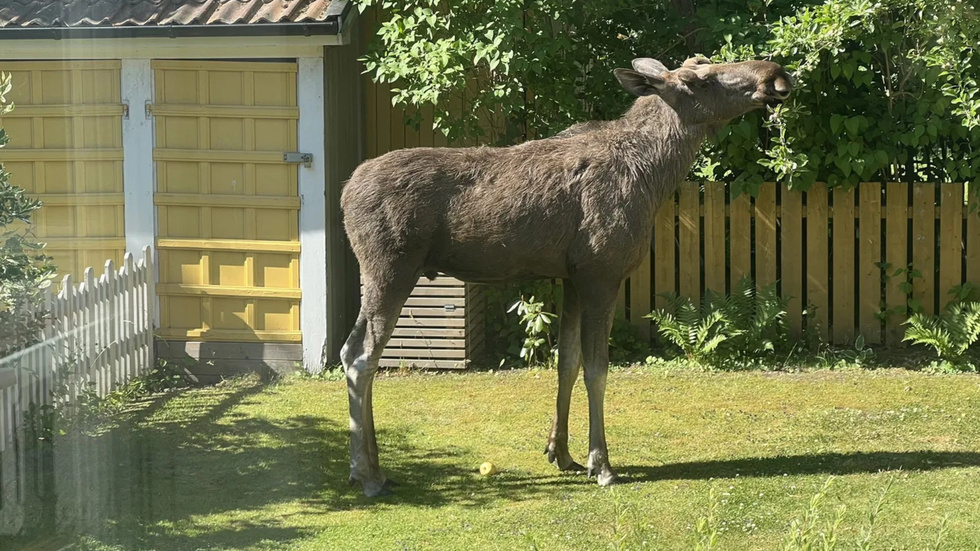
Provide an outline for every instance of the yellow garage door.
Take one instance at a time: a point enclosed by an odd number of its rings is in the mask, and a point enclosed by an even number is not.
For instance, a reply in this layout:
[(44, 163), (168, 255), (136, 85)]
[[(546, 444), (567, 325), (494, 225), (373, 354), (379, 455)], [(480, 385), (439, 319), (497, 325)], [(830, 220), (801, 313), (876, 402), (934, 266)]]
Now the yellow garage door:
[(161, 300), (161, 336), (166, 339), (216, 341), (301, 341), (300, 316), (298, 209), (298, 167), (283, 162), (283, 153), (297, 149), (296, 63), (155, 61), (153, 65), (155, 82), (154, 116), (156, 133), (154, 156), (156, 167), (157, 242), (160, 274), (157, 290)]
[(11, 73), (13, 86), (8, 98), (16, 107), (0, 121), (10, 137), (10, 142), (0, 153), (0, 159), (12, 176), (12, 181), (45, 204), (35, 217), (35, 232), (39, 241), (46, 242), (60, 274), (72, 274), (78, 278), (86, 266), (95, 267), (98, 274), (107, 258), (120, 263), (125, 252), (122, 133), (123, 106), (120, 95), (120, 61), (107, 61), (47, 62), (0, 62), (0, 71)]

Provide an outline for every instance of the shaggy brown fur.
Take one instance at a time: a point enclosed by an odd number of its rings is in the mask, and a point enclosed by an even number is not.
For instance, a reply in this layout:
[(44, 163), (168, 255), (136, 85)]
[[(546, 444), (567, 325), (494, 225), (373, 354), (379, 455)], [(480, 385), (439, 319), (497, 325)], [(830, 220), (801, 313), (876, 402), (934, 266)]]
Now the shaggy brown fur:
[(392, 152), (361, 164), (345, 187), (341, 199), (347, 233), (360, 265), (365, 288), (361, 312), (341, 355), (348, 375), (351, 421), (351, 480), (361, 482), (368, 496), (384, 491), (385, 479), (379, 468), (371, 404), (371, 387), (380, 354), (418, 277), (443, 272), (468, 282), (506, 282), (544, 278), (563, 278), (564, 306), (559, 338), (559, 393), (555, 421), (546, 452), (562, 470), (583, 468), (571, 459), (567, 446), (568, 401), (581, 361), (584, 365), (590, 408), (590, 448), (588, 468), (604, 486), (617, 480), (607, 458), (602, 408), (608, 359), (607, 345), (615, 299), (622, 280), (637, 267), (649, 250), (655, 212), (686, 176), (705, 137), (727, 121), (750, 110), (783, 101), (792, 87), (788, 74), (777, 64), (759, 61), (719, 65), (691, 59), (674, 72), (652, 59), (635, 59), (634, 70), (615, 70), (623, 87), (640, 97), (620, 120), (591, 122), (573, 126), (553, 139), (532, 141), (509, 148), (419, 148)]

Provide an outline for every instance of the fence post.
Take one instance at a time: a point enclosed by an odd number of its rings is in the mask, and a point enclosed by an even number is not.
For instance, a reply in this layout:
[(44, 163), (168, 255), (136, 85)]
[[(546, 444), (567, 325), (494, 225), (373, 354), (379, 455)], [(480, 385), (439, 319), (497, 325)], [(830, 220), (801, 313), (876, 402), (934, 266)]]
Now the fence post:
[(127, 378), (134, 373), (133, 365), (134, 361), (133, 352), (133, 339), (135, 323), (133, 310), (135, 306), (133, 298), (133, 287), (135, 282), (134, 273), (135, 268), (133, 254), (126, 253), (123, 267), (119, 273), (123, 291), (119, 297), (122, 303), (121, 310), (124, 314), (121, 318), (119, 338), (120, 353), (124, 359), (123, 366)]
[(142, 303), (144, 315), (144, 324), (141, 329), (143, 333), (146, 358), (145, 370), (152, 369), (155, 361), (155, 345), (153, 332), (156, 318), (156, 312), (155, 269), (151, 247), (147, 246), (143, 251), (143, 280), (144, 284), (143, 291), (146, 299)]
[(105, 290), (106, 314), (109, 318), (107, 323), (108, 335), (103, 352), (107, 357), (107, 370), (111, 381), (109, 387), (110, 392), (118, 382), (124, 380), (119, 376), (120, 366), (120, 356), (118, 342), (120, 338), (119, 324), (120, 324), (118, 303), (119, 299), (119, 271), (111, 261), (106, 262), (106, 286)]

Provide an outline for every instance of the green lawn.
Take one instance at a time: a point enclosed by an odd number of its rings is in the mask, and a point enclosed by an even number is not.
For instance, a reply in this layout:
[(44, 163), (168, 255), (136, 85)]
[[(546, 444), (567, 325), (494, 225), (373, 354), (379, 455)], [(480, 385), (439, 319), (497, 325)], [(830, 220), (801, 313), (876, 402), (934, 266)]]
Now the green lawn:
[[(870, 549), (931, 549), (945, 515), (950, 515), (942, 549), (976, 549), (980, 537), (980, 376), (928, 375), (899, 370), (716, 374), (618, 369), (610, 376), (607, 400), (607, 429), (612, 461), (629, 483), (603, 490), (579, 474), (560, 475), (542, 456), (557, 384), (555, 372), (527, 370), (509, 372), (380, 377), (374, 389), (382, 467), (400, 485), (393, 496), (371, 501), (347, 485), (347, 407), (345, 383), (295, 378), (267, 386), (247, 379), (155, 397), (137, 405), (115, 429), (87, 442), (103, 442), (87, 461), (99, 482), (79, 492), (89, 527), (101, 527), (83, 548), (168, 550), (203, 549), (695, 549), (697, 520), (707, 514), (714, 494), (717, 550), (781, 549), (793, 519), (800, 519), (829, 477), (835, 478), (819, 510), (818, 530), (823, 530), (842, 504), (847, 507), (838, 533), (842, 549), (854, 549), (874, 498), (891, 482)], [(587, 404), (581, 381), (573, 398), (571, 447), (575, 459), (585, 460), (587, 444)], [(476, 470), (487, 459), (503, 470), (497, 477), (481, 478)]]

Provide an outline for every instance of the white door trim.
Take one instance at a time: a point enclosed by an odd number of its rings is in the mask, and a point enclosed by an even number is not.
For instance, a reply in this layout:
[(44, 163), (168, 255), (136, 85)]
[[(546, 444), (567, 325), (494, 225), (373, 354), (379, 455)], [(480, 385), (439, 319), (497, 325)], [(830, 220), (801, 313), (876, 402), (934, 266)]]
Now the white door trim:
[[(135, 258), (141, 258), (143, 247), (152, 246), (155, 261), (156, 211), (154, 204), (155, 172), (153, 156), (154, 134), (152, 117), (147, 115), (146, 106), (153, 99), (153, 73), (149, 58), (135, 59), (121, 59), (121, 98), (127, 109), (122, 122), (123, 160), (123, 184), (125, 201), (124, 216), (126, 251), (133, 254)], [(151, 281), (150, 295), (156, 302), (154, 324), (159, 328), (159, 298)], [(159, 273), (154, 273), (152, 281), (156, 281)], [(158, 270), (158, 263), (154, 262), (154, 270)]]
[(324, 91), (323, 53), (318, 57), (298, 57), (297, 93), (300, 116), (298, 126), (298, 143), (300, 152), (313, 154), (312, 166), (299, 165), (299, 192), (301, 203), (299, 214), (300, 251), (300, 286), (302, 291), (300, 328), (302, 332), (303, 358), (304, 368), (309, 372), (318, 372), (323, 368), (325, 360), (327, 291), (326, 256), (326, 245), (325, 146)]

